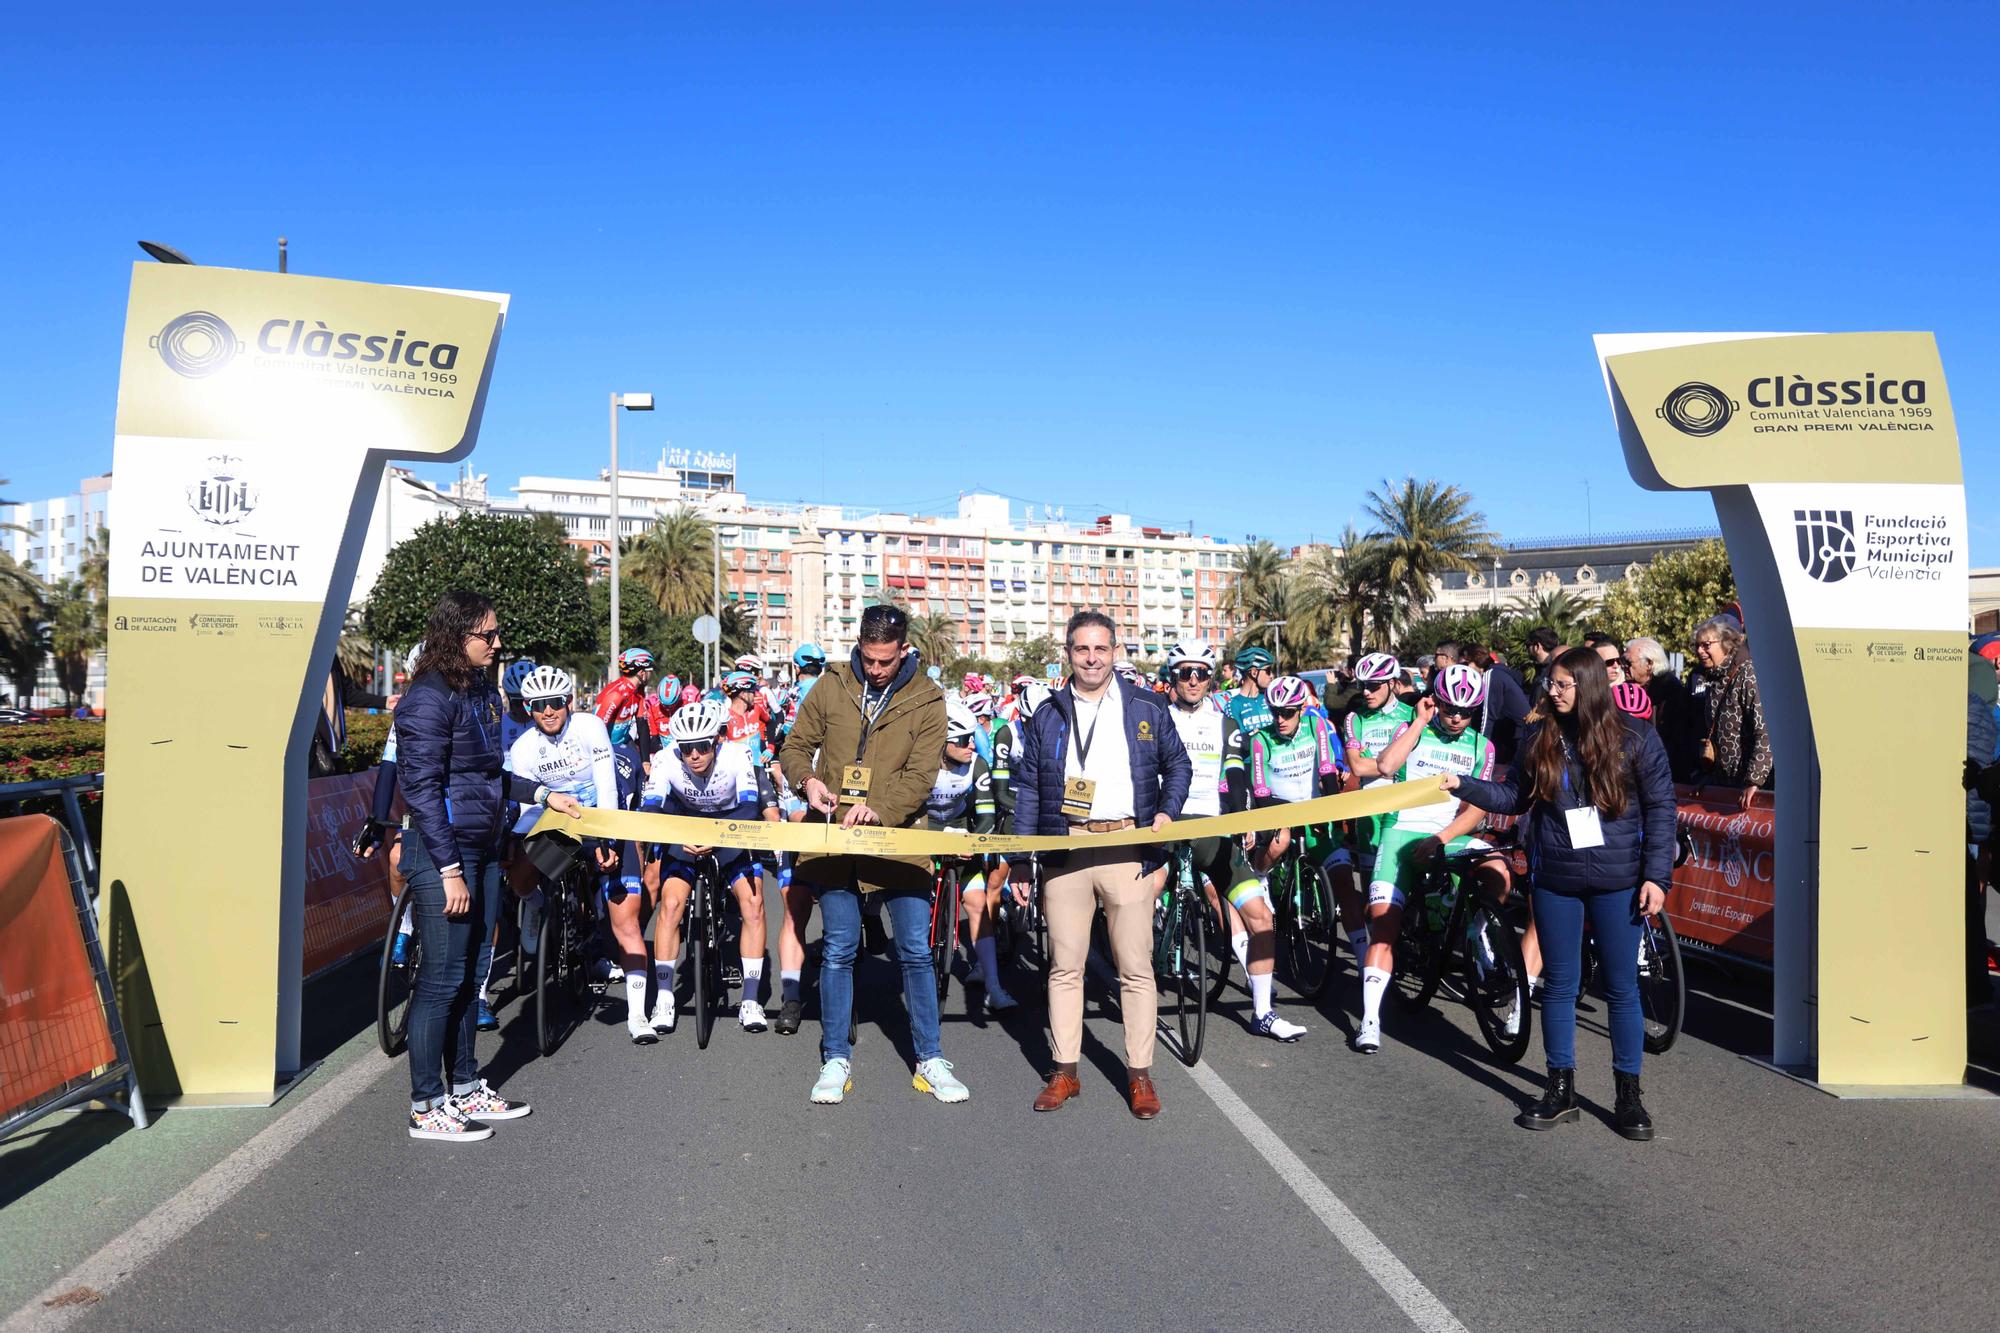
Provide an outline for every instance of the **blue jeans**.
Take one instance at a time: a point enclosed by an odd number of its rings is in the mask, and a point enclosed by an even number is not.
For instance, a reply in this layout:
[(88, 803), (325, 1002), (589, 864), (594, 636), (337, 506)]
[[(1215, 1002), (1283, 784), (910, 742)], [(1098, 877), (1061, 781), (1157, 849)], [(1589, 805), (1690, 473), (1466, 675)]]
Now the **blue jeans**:
[(422, 956), (410, 1003), (408, 1044), (412, 1103), (429, 1107), (446, 1096), (445, 1074), (449, 1073), (451, 1093), (467, 1093), (480, 1082), (475, 1047), (479, 974), (476, 965), (505, 888), (496, 852), (462, 857), (461, 869), (472, 900), (468, 914), (457, 918), (446, 917), (443, 881), (418, 835), (404, 838), (401, 869), (409, 884)]
[[(824, 934), (820, 980), (822, 1059), (851, 1059), (852, 1049), (849, 1036), (853, 1001), (853, 968), (861, 940), (861, 896), (853, 889), (816, 886)], [(929, 944), (932, 905), (928, 893), (906, 892), (877, 894), (887, 912), (902, 973), (904, 995), (911, 1025), (912, 1044), (919, 1062), (938, 1057), (941, 1053), (938, 997)]]
[(1637, 889), (1621, 889), (1576, 896), (1535, 888), (1531, 895), (1544, 963), (1543, 1034), (1547, 1064), (1552, 1068), (1575, 1069), (1575, 1011), (1581, 981), (1582, 937), (1586, 914), (1594, 935), (1609, 1008), (1614, 1070), (1636, 1076), (1640, 1073), (1643, 1054), (1643, 1028), (1637, 981), (1637, 957), (1641, 936), (1637, 912)]

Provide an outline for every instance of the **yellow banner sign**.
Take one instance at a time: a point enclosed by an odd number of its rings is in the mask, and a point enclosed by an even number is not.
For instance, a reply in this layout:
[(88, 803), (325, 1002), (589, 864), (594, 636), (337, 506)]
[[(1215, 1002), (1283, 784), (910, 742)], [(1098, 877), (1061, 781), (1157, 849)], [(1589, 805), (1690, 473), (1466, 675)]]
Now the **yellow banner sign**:
[(1301, 802), (1263, 807), (1237, 814), (1172, 821), (1163, 832), (1145, 828), (1071, 836), (1026, 836), (940, 832), (873, 826), (842, 828), (836, 823), (721, 820), (632, 811), (586, 809), (579, 818), (546, 810), (531, 832), (643, 842), (821, 854), (900, 856), (958, 856), (1069, 851), (1106, 847), (1151, 845), (1349, 820), (1442, 802), (1449, 798), (1436, 778), (1395, 784)]

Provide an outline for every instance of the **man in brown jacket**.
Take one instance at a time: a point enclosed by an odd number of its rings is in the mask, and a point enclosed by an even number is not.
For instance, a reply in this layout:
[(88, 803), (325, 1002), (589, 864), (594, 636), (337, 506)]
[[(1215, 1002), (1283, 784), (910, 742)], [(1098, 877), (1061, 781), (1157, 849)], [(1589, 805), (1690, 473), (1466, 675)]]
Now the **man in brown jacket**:
[[(858, 643), (847, 664), (830, 667), (804, 700), (779, 757), (784, 776), (817, 816), (843, 824), (917, 828), (941, 764), (947, 724), (944, 696), (907, 647), (908, 617), (900, 608), (878, 604), (862, 613)], [(853, 966), (861, 942), (861, 896), (879, 894), (893, 930), (917, 1061), (912, 1086), (945, 1102), (963, 1102), (969, 1094), (941, 1054), (938, 997), (929, 949), (932, 875), (930, 858), (800, 854), (793, 882), (809, 884), (820, 906), (824, 936), (820, 980), (823, 1064), (810, 1096), (816, 1104), (838, 1104), (851, 1089)]]

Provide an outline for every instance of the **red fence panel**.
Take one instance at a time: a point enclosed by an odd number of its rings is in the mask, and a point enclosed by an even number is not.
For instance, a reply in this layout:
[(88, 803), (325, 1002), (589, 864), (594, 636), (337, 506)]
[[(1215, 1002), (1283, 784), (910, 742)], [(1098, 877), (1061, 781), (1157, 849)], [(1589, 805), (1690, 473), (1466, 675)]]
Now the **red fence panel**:
[(75, 1082), (102, 1072), (119, 1059), (80, 925), (57, 824), (44, 815), (27, 815), (0, 821), (0, 1121)]

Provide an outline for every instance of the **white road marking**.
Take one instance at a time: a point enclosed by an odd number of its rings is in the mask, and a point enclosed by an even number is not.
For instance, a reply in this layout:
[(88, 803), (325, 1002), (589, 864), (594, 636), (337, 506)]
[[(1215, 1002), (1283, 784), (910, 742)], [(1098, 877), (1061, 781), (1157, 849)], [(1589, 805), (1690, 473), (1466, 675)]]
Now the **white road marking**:
[(1181, 1066), (1288, 1186), (1420, 1330), (1430, 1333), (1468, 1333), (1465, 1327), (1417, 1277), (1258, 1115), (1206, 1063), (1189, 1067)]
[(0, 1325), (0, 1333), (37, 1333), (63, 1329), (96, 1307), (95, 1297), (53, 1307), (46, 1304), (85, 1287), (101, 1297), (110, 1293), (168, 1246), (217, 1211), (246, 1186), (398, 1064), (371, 1048), (313, 1093), (302, 1099), (266, 1128), (35, 1297)]

